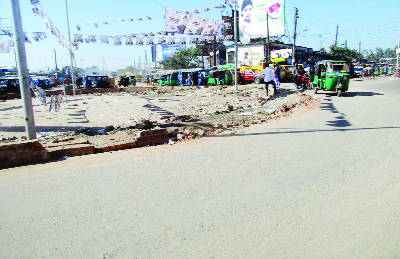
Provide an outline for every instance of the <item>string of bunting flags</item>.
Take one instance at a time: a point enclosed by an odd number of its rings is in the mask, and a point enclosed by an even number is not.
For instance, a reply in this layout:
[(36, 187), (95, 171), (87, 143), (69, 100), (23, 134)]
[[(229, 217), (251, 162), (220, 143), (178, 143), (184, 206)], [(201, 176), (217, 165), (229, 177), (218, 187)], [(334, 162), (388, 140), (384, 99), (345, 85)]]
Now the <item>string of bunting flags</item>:
[[(171, 9), (165, 8), (164, 19), (165, 17), (166, 30), (154, 33), (140, 33), (125, 35), (108, 36), (104, 35), (99, 36), (100, 43), (109, 44), (112, 40), (112, 44), (116, 46), (122, 46), (124, 41), (125, 45), (132, 46), (148, 46), (157, 44), (178, 45), (189, 45), (212, 43), (215, 41), (221, 43), (225, 41), (233, 41), (233, 35), (223, 36), (224, 28), (229, 28), (230, 24), (224, 24), (222, 20), (217, 20), (205, 18), (195, 15), (201, 13), (197, 7), (192, 9), (194, 15), (185, 10), (180, 12)], [(45, 29), (58, 40), (61, 47), (68, 48), (68, 42), (55, 26), (43, 9), (39, 0), (30, 0), (33, 14), (42, 18)], [(74, 39), (71, 43), (71, 48), (72, 52), (77, 51), (79, 44), (85, 43), (90, 44), (97, 43), (97, 35), (92, 35), (74, 34)], [(153, 19), (149, 16), (145, 16), (144, 18), (140, 17), (107, 21), (102, 21), (101, 24), (108, 25), (112, 22), (131, 22), (136, 21), (140, 22)], [(47, 38), (46, 32), (32, 32), (32, 40), (38, 42)], [(1, 53), (8, 53), (10, 48), (14, 46), (12, 41), (8, 41), (0, 43)], [(11, 30), (2, 30), (4, 34), (8, 36), (12, 39), (13, 35)], [(179, 34), (194, 35), (187, 40), (186, 36), (175, 37), (175, 34)], [(99, 28), (99, 23), (95, 22), (85, 24)], [(212, 6), (215, 8), (226, 8), (225, 5), (220, 4)], [(28, 37), (28, 35), (25, 31), (25, 42), (32, 43)], [(77, 31), (81, 31), (82, 28), (80, 24), (76, 24)], [(208, 6), (202, 9), (206, 12), (211, 10)], [(155, 38), (156, 34), (159, 34), (157, 41)]]

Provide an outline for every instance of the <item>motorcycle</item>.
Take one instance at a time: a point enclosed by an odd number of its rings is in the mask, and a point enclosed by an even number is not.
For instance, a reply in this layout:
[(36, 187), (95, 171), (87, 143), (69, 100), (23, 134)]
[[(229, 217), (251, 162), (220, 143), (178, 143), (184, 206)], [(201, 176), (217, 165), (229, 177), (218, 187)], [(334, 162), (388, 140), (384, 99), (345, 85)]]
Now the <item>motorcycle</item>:
[(310, 78), (308, 74), (304, 74), (300, 79), (299, 85), (300, 89), (305, 90), (309, 88), (310, 82)]

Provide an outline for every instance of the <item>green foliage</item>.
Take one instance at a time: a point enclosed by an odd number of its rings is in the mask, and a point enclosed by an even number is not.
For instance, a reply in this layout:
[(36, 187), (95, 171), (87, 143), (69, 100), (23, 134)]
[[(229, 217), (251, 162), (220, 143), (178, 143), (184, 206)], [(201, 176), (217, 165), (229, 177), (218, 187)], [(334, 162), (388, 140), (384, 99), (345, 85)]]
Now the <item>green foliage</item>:
[(202, 55), (200, 49), (193, 47), (191, 47), (186, 50), (181, 50), (177, 52), (175, 56), (169, 58), (168, 61), (164, 62), (163, 65), (168, 68), (177, 70), (178, 69), (183, 69), (199, 67), (201, 63), (201, 61), (198, 56)]
[(349, 49), (350, 48), (344, 47), (340, 47), (333, 45), (331, 46), (330, 47), (330, 55), (332, 55), (335, 60), (343, 60), (348, 62), (352, 62), (352, 61), (361, 59), (362, 58), (362, 54), (358, 53), (358, 51)]
[[(367, 52), (367, 56), (366, 57), (369, 62), (380, 62), (382, 58), (396, 58), (397, 56), (396, 51), (397, 47), (396, 45), (394, 49), (389, 48), (385, 50), (384, 50), (381, 48), (376, 48), (375, 51), (369, 50), (371, 51)], [(394, 61), (391, 62), (394, 63)]]

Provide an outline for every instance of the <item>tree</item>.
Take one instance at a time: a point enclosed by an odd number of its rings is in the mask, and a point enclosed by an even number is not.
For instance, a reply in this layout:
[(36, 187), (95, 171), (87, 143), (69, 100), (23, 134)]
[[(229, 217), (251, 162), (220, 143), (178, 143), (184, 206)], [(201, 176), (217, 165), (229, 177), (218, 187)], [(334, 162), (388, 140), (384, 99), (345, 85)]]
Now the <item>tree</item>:
[(348, 62), (352, 62), (354, 60), (358, 60), (362, 58), (362, 55), (355, 50), (352, 50), (346, 47), (338, 47), (334, 45), (333, 44), (330, 48), (330, 56), (331, 54), (333, 58), (337, 60), (343, 60)]
[(200, 49), (193, 47), (191, 47), (186, 50), (183, 50), (177, 51), (175, 56), (170, 57), (168, 60), (163, 63), (164, 66), (169, 68), (172, 69), (182, 69), (199, 67), (201, 63), (201, 61), (198, 56), (202, 55)]
[[(378, 47), (375, 50), (375, 51), (370, 50), (367, 56), (367, 60), (370, 62), (380, 62), (382, 58), (396, 58), (397, 56), (396, 51), (397, 47), (396, 45), (394, 49), (389, 48), (385, 50), (382, 49)], [(393, 63), (395, 62), (393, 61), (392, 61)]]

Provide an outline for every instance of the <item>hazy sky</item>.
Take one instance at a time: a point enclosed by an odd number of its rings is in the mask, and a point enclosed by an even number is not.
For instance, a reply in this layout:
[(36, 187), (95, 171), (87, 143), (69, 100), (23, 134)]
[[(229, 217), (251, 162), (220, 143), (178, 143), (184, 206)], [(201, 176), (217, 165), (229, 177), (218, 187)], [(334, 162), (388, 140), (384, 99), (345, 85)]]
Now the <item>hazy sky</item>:
[[(84, 43), (79, 45), (79, 49), (76, 53), (76, 66), (85, 68), (95, 65), (101, 69), (114, 70), (131, 65), (145, 62), (145, 51), (147, 51), (147, 60), (151, 61), (150, 46), (114, 46), (112, 41), (108, 44), (100, 43), (98, 38), (102, 35), (113, 36), (147, 32), (157, 32), (165, 29), (163, 14), (165, 7), (179, 11), (186, 10), (193, 13), (192, 8), (198, 8), (199, 16), (215, 19), (221, 19), (221, 9), (213, 9), (214, 5), (224, 3), (224, 1), (213, 1), (149, 0), (145, 1), (105, 0), (68, 0), (68, 9), (71, 33), (71, 40), (74, 34), (97, 35), (97, 43), (91, 44)], [(400, 18), (399, 20), (400, 1), (396, 0), (375, 1), (367, 0), (336, 1), (328, 0), (309, 0), (305, 1), (286, 0), (286, 20), (287, 26), (286, 37), (282, 38), (285, 43), (292, 42), (294, 22), (294, 7), (299, 8), (299, 14), (296, 45), (313, 48), (318, 51), (321, 46), (327, 49), (334, 43), (337, 24), (339, 27), (338, 44), (344, 44), (346, 40), (349, 48), (358, 50), (360, 41), (362, 50), (369, 50), (377, 47), (386, 48), (394, 48), (399, 43)], [(31, 32), (45, 32), (41, 16), (33, 16), (29, 0), (20, 0), (21, 11), (24, 31), (28, 32), (32, 44), (26, 43), (28, 67), (31, 71), (53, 69), (55, 65), (54, 54), (54, 48), (57, 54), (57, 63), (59, 68), (70, 64), (68, 50), (60, 47), (54, 36), (47, 32), (47, 39), (36, 43), (31, 37)], [(40, 0), (42, 7), (54, 25), (67, 40), (68, 37), (65, 0)], [(0, 27), (7, 29), (10, 25), (10, 11), (9, 0), (0, 0)], [(0, 52), (0, 67), (10, 67), (15, 65), (14, 52), (4, 54)], [(1, 36), (0, 41), (10, 40), (7, 36)], [(76, 24), (81, 25), (81, 31), (77, 31)], [(211, 11), (205, 12), (203, 7), (209, 7)], [(138, 21), (136, 17), (141, 17), (144, 21)], [(109, 25), (104, 25), (101, 21), (107, 21)], [(148, 20), (145, 16), (150, 16), (153, 20)], [(93, 23), (99, 24), (96, 29)], [(126, 19), (136, 19), (132, 22)]]

